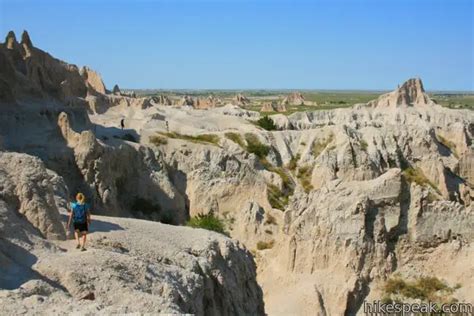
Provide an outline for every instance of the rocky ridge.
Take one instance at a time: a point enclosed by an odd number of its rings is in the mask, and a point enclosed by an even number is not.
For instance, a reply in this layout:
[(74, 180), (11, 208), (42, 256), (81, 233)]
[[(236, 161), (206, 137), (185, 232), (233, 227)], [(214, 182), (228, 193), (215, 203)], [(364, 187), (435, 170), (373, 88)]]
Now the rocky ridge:
[[(47, 106), (26, 105), (15, 89), (4, 95), (3, 100), (13, 97), (22, 108), (7, 107), (0, 129), (6, 150), (25, 152), (40, 157), (48, 168), (59, 174), (72, 192), (81, 186), (88, 188), (101, 214), (146, 217), (142, 212), (131, 213), (133, 194), (169, 211), (178, 224), (183, 222), (183, 216), (212, 212), (227, 221), (230, 234), (254, 251), (258, 268), (258, 280), (263, 289), (267, 313), (272, 314), (360, 314), (363, 299), (381, 299), (381, 286), (393, 273), (402, 273), (407, 277), (426, 275), (442, 278), (451, 284), (462, 284), (453, 294), (461, 301), (472, 302), (474, 272), (472, 268), (473, 186), (472, 180), (474, 115), (471, 111), (446, 109), (432, 102), (426, 94), (420, 79), (410, 79), (399, 88), (367, 104), (356, 105), (351, 108), (327, 111), (297, 112), (286, 117), (281, 114), (271, 115), (280, 130), (267, 133), (248, 121), (259, 119), (258, 113), (230, 106), (199, 112), (190, 107), (176, 108), (157, 104), (151, 99), (149, 106), (124, 105), (125, 100), (93, 112), (79, 95), (75, 104)], [(265, 145), (269, 150), (263, 158), (248, 151), (250, 143)], [(48, 143), (20, 132), (33, 129), (40, 135), (49, 135)], [(127, 183), (130, 196), (121, 199), (120, 183)], [(127, 131), (119, 131), (116, 126), (122, 116), (126, 118)], [(161, 220), (161, 214), (157, 207), (147, 218)], [(167, 142), (153, 142), (155, 136), (165, 138)], [(135, 141), (122, 139), (129, 132)], [(210, 134), (216, 137), (191, 138)], [(168, 135), (166, 121), (172, 134)]]

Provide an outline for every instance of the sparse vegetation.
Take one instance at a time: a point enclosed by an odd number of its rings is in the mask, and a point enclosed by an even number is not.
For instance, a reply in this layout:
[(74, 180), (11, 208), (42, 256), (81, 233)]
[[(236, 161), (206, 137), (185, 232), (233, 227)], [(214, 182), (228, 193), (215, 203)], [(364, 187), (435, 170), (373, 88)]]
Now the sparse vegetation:
[(331, 133), (328, 137), (329, 138), (324, 139), (321, 141), (315, 141), (312, 146), (312, 152), (314, 156), (314, 157), (318, 157), (322, 152), (334, 139), (334, 134)]
[(287, 168), (290, 170), (294, 170), (296, 169), (298, 160), (301, 158), (300, 154), (295, 155), (297, 156), (292, 157), (289, 163), (288, 164)]
[(441, 105), (449, 108), (468, 109), (474, 109), (474, 94), (470, 93), (460, 94), (444, 93), (446, 94), (434, 94), (430, 95), (433, 101)]
[(241, 135), (237, 133), (229, 132), (225, 134), (226, 138), (227, 138), (232, 141), (239, 145), (241, 147), (245, 149), (245, 145)]
[(267, 116), (264, 116), (257, 121), (257, 125), (268, 131), (272, 131), (277, 129), (276, 125), (275, 125), (273, 120)]
[(226, 233), (225, 228), (224, 222), (213, 214), (209, 213), (210, 214), (199, 214), (192, 218), (187, 222), (187, 226), (189, 226), (195, 228), (201, 228), (217, 232), (222, 234), (227, 235), (227, 231)]
[(166, 132), (160, 132), (160, 134), (169, 138), (180, 139), (186, 140), (189, 141), (196, 143), (207, 143), (215, 145), (218, 145), (219, 141), (219, 136), (214, 134), (202, 134), (194, 136), (181, 134), (174, 132), (164, 133)]
[(255, 135), (250, 133), (246, 133), (248, 134), (245, 134), (245, 139), (247, 143), (247, 144), (246, 148), (249, 153), (253, 153), (254, 154), (261, 159), (262, 159), (267, 156), (270, 151), (270, 147), (265, 145), (261, 143)]
[(407, 167), (409, 168), (404, 169), (403, 174), (406, 180), (410, 183), (414, 182), (419, 185), (422, 186), (429, 186), (439, 193), (439, 190), (436, 185), (427, 178), (426, 177), (421, 169), (416, 167), (415, 168), (411, 167)]
[(456, 150), (456, 145), (452, 142), (448, 140), (440, 135), (436, 135), (436, 137), (441, 144), (450, 150), (453, 155), (457, 158), (459, 158), (459, 157)]
[(150, 144), (151, 143), (157, 146), (164, 145), (165, 145), (169, 142), (168, 141), (165, 137), (158, 135), (153, 135), (149, 137)]
[(310, 165), (306, 165), (299, 168), (298, 167), (297, 177), (306, 193), (309, 193), (313, 188), (312, 184), (311, 183), (311, 178), (313, 169)]
[(272, 240), (268, 242), (262, 241), (257, 242), (257, 244), (256, 246), (258, 250), (262, 250), (269, 249), (273, 248), (274, 244), (274, 240)]
[(441, 303), (451, 303), (455, 301), (455, 299), (449, 296), (455, 291), (455, 288), (449, 286), (444, 282), (435, 277), (422, 277), (412, 281), (407, 281), (398, 275), (388, 280), (387, 280), (383, 288), (384, 296), (384, 301), (390, 302), (394, 300), (413, 299), (418, 299), (422, 301), (427, 301)]

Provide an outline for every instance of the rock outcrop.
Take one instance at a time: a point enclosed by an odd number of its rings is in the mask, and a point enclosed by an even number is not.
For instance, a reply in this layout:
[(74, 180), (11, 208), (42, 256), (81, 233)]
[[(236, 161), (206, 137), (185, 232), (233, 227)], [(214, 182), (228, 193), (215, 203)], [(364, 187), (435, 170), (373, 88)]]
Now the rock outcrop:
[(374, 107), (380, 106), (381, 107), (390, 107), (423, 106), (429, 105), (434, 103), (428, 96), (425, 92), (421, 79), (417, 78), (412, 78), (403, 83), (401, 87), (394, 91), (390, 93), (382, 95), (376, 100), (369, 102), (368, 105)]
[(51, 176), (37, 158), (22, 154), (2, 153), (0, 159), (1, 186), (0, 197), (0, 296), (0, 314), (14, 314), (20, 311), (25, 314), (76, 313), (190, 313), (198, 315), (231, 315), (242, 314), (263, 315), (264, 311), (261, 289), (256, 282), (255, 266), (251, 254), (234, 241), (220, 234), (183, 227), (175, 227), (147, 221), (94, 216), (92, 226), (92, 236), (87, 253), (81, 253), (74, 249), (72, 241), (58, 242), (42, 238), (64, 236), (64, 231), (55, 202)]
[(305, 103), (305, 99), (303, 95), (299, 92), (293, 92), (284, 98), (281, 102), (281, 104), (286, 106), (291, 105), (304, 105)]
[(118, 85), (116, 83), (113, 88), (112, 93), (115, 95), (121, 95), (121, 91)]
[(250, 99), (247, 98), (247, 97), (240, 93), (238, 93), (233, 99), (236, 104), (237, 105), (241, 106), (245, 106), (249, 104), (250, 103)]
[(168, 96), (160, 94), (160, 95), (152, 97), (152, 101), (156, 104), (163, 105), (168, 105), (168, 106), (172, 105), (172, 101), (171, 100)]
[(187, 95), (178, 100), (176, 104), (178, 106), (194, 106), (196, 102), (193, 98)]
[(104, 94), (106, 94), (106, 88), (103, 82), (101, 77), (98, 73), (93, 70), (85, 66), (81, 68), (81, 74), (85, 81), (88, 88), (88, 93), (93, 95), (97, 93)]
[[(0, 314), (21, 310), (46, 314), (59, 301), (64, 314), (78, 311), (73, 298), (94, 297), (97, 302), (80, 306), (82, 312), (101, 310), (105, 313), (145, 312), (215, 314), (261, 314), (263, 309), (251, 259), (239, 243), (215, 234), (129, 219), (99, 217), (105, 226), (99, 226), (91, 248), (98, 259), (95, 263), (108, 277), (82, 264), (77, 275), (64, 274), (57, 267), (70, 265), (75, 260), (91, 260), (91, 256), (81, 257), (61, 252), (67, 247), (60, 242), (45, 241), (43, 237), (62, 238), (60, 227), (54, 226), (57, 210), (63, 211), (69, 192), (85, 191), (99, 213), (181, 223), (191, 216), (210, 212), (223, 221), (229, 234), (251, 250), (257, 261), (258, 275), (269, 314), (288, 314), (353, 315), (362, 313), (361, 304), (365, 299), (382, 299), (384, 282), (396, 272), (408, 277), (433, 276), (461, 286), (452, 292), (459, 301), (473, 302), (472, 243), (474, 239), (473, 132), (474, 111), (446, 109), (428, 99), (420, 79), (411, 79), (394, 91), (368, 103), (338, 110), (297, 112), (290, 115), (274, 114), (272, 118), (279, 131), (266, 131), (253, 124), (261, 114), (231, 105), (196, 112), (197, 99), (187, 96), (180, 101), (184, 107), (154, 106), (156, 99), (130, 98), (120, 95), (91, 94), (87, 82), (80, 76), (85, 95), (75, 95), (75, 84), (58, 86), (69, 95), (68, 102), (45, 88), (25, 89), (36, 86), (36, 75), (22, 75), (22, 61), (36, 56), (38, 50), (24, 41), (31, 54), (10, 35), (0, 49), (1, 58), (0, 79), (2, 102), (21, 102), (21, 106), (2, 106), (0, 120), (2, 150), (26, 152), (42, 159), (23, 159), (49, 177), (43, 177), (27, 168), (20, 170), (18, 157), (0, 158), (0, 178), (4, 177), (0, 198), (0, 227), (7, 232), (0, 239), (0, 282), (18, 290), (0, 292)], [(5, 237), (15, 231), (2, 220), (21, 228), (22, 244)], [(55, 65), (65, 77), (71, 67), (57, 60)], [(285, 110), (270, 102), (263, 110), (274, 112)], [(19, 281), (9, 276), (17, 275), (16, 264), (27, 277)], [(34, 292), (49, 304), (34, 304)], [(31, 274), (53, 283), (31, 282)], [(26, 256), (8, 256), (14, 248)], [(30, 204), (17, 202), (31, 197), (37, 202)], [(32, 268), (30, 253), (40, 259)], [(55, 202), (57, 208), (36, 206)], [(45, 220), (39, 222), (35, 212), (45, 215)], [(118, 123), (125, 119), (125, 130), (120, 130)], [(25, 96), (40, 101), (26, 102)], [(25, 218), (17, 216), (15, 211), (23, 212)], [(56, 102), (41, 102), (48, 97)]]
[(266, 102), (262, 105), (261, 112), (286, 112), (287, 110), (285, 105), (281, 103), (279, 105), (276, 101), (272, 101), (270, 102)]

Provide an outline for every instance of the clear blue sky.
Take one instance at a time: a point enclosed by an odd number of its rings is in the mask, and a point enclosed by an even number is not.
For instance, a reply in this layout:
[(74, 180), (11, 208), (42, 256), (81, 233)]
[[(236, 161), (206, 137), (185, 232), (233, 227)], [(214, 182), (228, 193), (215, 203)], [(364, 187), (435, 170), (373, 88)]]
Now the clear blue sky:
[(391, 89), (409, 77), (420, 76), (429, 90), (474, 90), (474, 20), (473, 0), (336, 0), (318, 1), (218, 0), (107, 1), (103, 0), (23, 1), (0, 0), (0, 32), (4, 34), (13, 29), (19, 38), (23, 29), (28, 29), (34, 45), (65, 61), (79, 65), (88, 65), (100, 72), (109, 89), (115, 83), (128, 88), (211, 88), (372, 89)]

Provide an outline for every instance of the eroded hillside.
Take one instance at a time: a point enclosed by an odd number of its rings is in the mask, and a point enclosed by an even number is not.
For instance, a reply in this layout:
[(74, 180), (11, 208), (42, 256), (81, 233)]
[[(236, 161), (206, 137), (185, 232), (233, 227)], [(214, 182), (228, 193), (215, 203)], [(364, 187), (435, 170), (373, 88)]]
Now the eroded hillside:
[[(474, 112), (443, 108), (428, 98), (420, 79), (410, 79), (394, 91), (366, 104), (358, 104), (344, 109), (298, 112), (288, 116), (279, 114), (270, 116), (279, 130), (267, 131), (255, 124), (261, 114), (242, 108), (246, 101), (239, 95), (236, 103), (219, 106), (212, 100), (197, 104), (185, 100), (175, 105), (165, 97), (142, 98), (107, 91), (99, 75), (90, 69), (65, 64), (33, 46), (27, 34), (19, 44), (10, 33), (1, 48), (0, 84), (3, 88), (0, 125), (3, 150), (35, 156), (55, 181), (52, 187), (54, 199), (49, 198), (48, 216), (56, 217), (73, 191), (81, 190), (93, 198), (95, 212), (102, 215), (138, 218), (179, 224), (196, 215), (211, 212), (225, 221), (230, 235), (254, 253), (258, 269), (258, 280), (263, 290), (266, 311), (270, 314), (312, 314), (328, 315), (361, 313), (361, 304), (368, 299), (382, 299), (384, 282), (397, 272), (408, 278), (432, 276), (460, 286), (452, 294), (460, 301), (473, 302), (474, 258), (471, 244), (473, 240), (474, 154), (472, 142), (474, 130)], [(247, 292), (240, 278), (253, 282), (251, 261), (244, 250), (231, 241), (213, 234), (212, 238), (229, 246), (221, 252), (238, 252), (238, 269), (219, 273), (222, 277), (238, 280), (236, 298), (230, 293), (219, 302), (242, 302), (246, 307), (222, 312), (231, 314), (240, 311), (263, 312), (257, 288)], [(153, 226), (181, 235), (177, 252), (181, 252), (194, 239), (192, 229)], [(29, 194), (10, 198), (2, 194), (5, 202), (32, 200)], [(21, 206), (16, 202), (7, 208), (11, 212), (36, 209)], [(152, 238), (146, 229), (139, 236), (155, 239), (165, 238), (160, 232)], [(60, 272), (37, 267), (57, 277), (62, 285)], [(129, 280), (137, 280), (142, 274), (129, 273)], [(131, 220), (109, 220), (123, 226)], [(124, 248), (138, 248), (135, 240)], [(33, 217), (26, 217), (36, 227), (40, 227)], [(209, 241), (210, 252), (216, 244)], [(124, 118), (125, 130), (119, 127)]]

